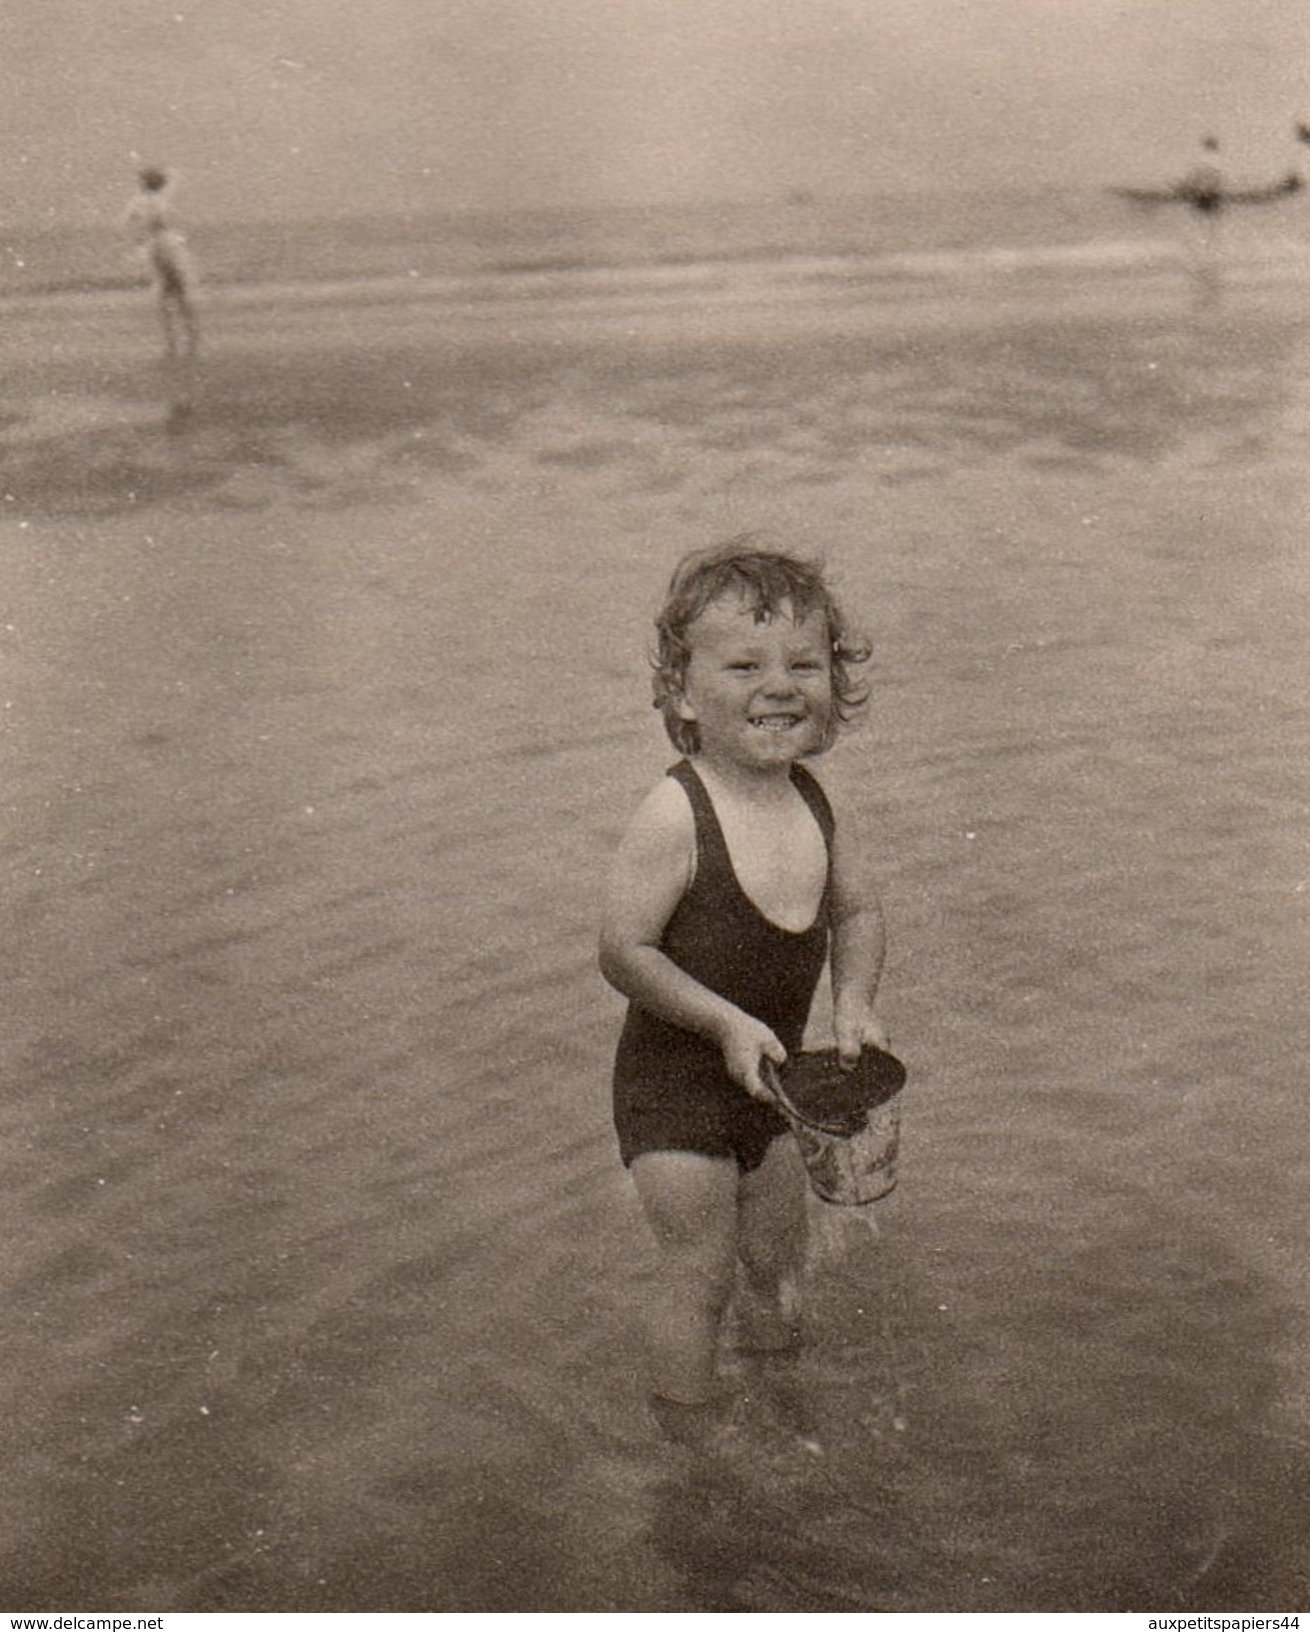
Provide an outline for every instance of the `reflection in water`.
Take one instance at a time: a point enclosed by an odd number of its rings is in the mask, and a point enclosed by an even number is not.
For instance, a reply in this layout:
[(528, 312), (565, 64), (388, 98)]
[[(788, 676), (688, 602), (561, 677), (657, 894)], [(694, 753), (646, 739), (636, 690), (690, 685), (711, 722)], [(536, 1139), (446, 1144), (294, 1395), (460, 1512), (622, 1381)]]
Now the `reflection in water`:
[[(1262, 1357), (1284, 1318), (1216, 1241), (1126, 1191), (1111, 1199), (1122, 1221), (1072, 1251), (1034, 1231), (1021, 1262), (955, 1287), (964, 1307), (939, 1307), (928, 1288), (945, 1283), (928, 1253), (889, 1246), (881, 1264), (826, 1286), (825, 1318), (838, 1323), (796, 1367), (772, 1379), (742, 1376), (742, 1441), (666, 1483), (653, 1540), (662, 1559), (679, 1574), (687, 1605), (704, 1610), (969, 1609), (1129, 1610), (1301, 1602), (1307, 1556), (1298, 1516), (1310, 1491), (1310, 1459), (1273, 1429), (1274, 1374)], [(851, 1333), (862, 1323), (880, 1329), (876, 1343)]]

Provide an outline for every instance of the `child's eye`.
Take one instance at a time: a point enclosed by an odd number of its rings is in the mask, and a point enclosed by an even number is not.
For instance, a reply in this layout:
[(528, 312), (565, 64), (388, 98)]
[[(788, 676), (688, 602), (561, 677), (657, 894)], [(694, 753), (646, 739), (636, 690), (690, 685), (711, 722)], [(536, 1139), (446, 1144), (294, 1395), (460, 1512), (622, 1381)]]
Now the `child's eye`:
[(825, 666), (817, 660), (811, 659), (797, 661), (793, 666), (799, 671), (808, 673), (815, 672), (821, 672)]
[(745, 660), (729, 663), (727, 666), (730, 672), (754, 672), (757, 667), (755, 663)]

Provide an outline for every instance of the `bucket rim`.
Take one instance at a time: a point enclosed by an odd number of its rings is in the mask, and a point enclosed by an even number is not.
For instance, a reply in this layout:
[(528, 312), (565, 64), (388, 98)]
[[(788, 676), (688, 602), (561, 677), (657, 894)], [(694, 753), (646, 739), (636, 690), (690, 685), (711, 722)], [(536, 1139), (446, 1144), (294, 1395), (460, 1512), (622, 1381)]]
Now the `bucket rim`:
[[(897, 1056), (872, 1044), (866, 1044), (856, 1065), (849, 1068), (842, 1068), (836, 1047), (800, 1051), (790, 1056), (780, 1069), (768, 1061), (764, 1062), (766, 1082), (777, 1099), (780, 1108), (789, 1119), (813, 1131), (846, 1138), (864, 1126), (869, 1112), (893, 1098), (904, 1086), (908, 1073), (905, 1065)], [(842, 1086), (858, 1091), (859, 1110), (825, 1118), (796, 1103), (793, 1084), (803, 1075), (809, 1077), (841, 1072)]]

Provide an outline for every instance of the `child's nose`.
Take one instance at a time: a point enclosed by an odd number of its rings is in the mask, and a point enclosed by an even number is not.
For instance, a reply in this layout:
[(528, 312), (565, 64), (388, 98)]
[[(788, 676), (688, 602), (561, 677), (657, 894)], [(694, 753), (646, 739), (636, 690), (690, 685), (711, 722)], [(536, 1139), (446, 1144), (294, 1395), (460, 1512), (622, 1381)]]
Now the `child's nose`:
[(784, 664), (778, 664), (770, 667), (765, 676), (765, 685), (768, 695), (789, 697), (795, 695), (798, 689), (795, 677), (788, 666)]

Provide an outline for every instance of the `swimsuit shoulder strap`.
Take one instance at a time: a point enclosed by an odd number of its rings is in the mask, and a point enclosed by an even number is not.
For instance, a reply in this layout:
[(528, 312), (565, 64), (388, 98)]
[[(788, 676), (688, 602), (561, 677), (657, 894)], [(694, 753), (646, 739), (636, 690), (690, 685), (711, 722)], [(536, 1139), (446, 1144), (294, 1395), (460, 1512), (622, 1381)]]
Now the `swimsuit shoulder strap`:
[(799, 764), (794, 764), (791, 769), (791, 781), (812, 812), (823, 834), (826, 846), (831, 851), (835, 830), (835, 817), (830, 803), (822, 786), (807, 768)]
[(703, 879), (707, 873), (735, 878), (725, 838), (715, 809), (705, 786), (689, 760), (684, 759), (671, 766), (667, 772), (686, 792), (694, 816), (697, 858), (697, 879)]

